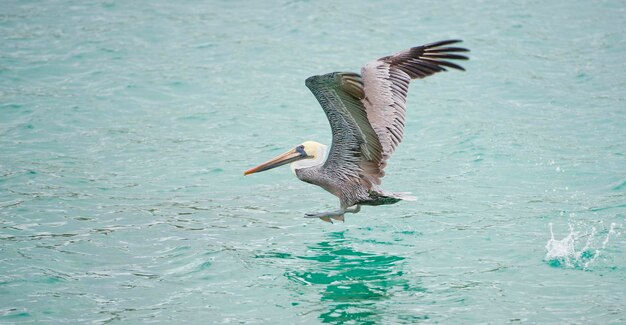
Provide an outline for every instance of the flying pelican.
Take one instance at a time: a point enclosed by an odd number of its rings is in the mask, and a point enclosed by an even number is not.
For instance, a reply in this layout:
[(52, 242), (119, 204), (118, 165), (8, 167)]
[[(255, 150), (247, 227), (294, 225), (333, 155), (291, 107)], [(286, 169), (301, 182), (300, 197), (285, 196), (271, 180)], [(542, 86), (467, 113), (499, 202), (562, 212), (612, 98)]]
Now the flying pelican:
[(326, 145), (312, 141), (307, 141), (284, 153), (258, 166), (245, 171), (244, 175), (265, 171), (289, 163), (293, 172), (302, 181), (317, 185), (339, 198), (341, 207), (337, 210), (314, 213), (307, 213), (305, 217), (321, 219), (328, 222), (335, 220), (344, 221), (344, 213), (359, 213), (361, 205), (378, 205), (393, 204), (401, 200), (416, 200), (405, 193), (395, 193), (384, 191), (379, 188), (388, 159), (402, 140), (405, 121), (406, 99), (410, 80), (426, 77), (438, 72), (445, 71), (447, 67), (465, 71), (461, 66), (450, 62), (445, 59), (467, 60), (468, 58), (454, 52), (469, 52), (465, 48), (445, 46), (462, 41), (458, 40), (446, 40), (415, 47), (371, 62), (361, 68), (361, 75), (350, 72), (336, 72), (307, 78), (305, 83), (321, 105), (330, 123), (332, 134), (332, 144), (329, 152)]

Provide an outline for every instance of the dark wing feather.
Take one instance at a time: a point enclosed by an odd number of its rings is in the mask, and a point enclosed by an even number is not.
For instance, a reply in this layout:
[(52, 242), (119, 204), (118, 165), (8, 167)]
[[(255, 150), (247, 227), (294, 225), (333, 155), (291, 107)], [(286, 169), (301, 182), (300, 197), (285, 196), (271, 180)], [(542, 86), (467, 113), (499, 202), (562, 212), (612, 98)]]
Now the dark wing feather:
[(385, 167), (386, 161), (393, 152), (402, 139), (405, 120), (406, 100), (410, 79), (423, 78), (441, 71), (446, 71), (445, 67), (464, 70), (462, 67), (446, 60), (468, 60), (466, 56), (450, 53), (459, 52), (467, 52), (467, 49), (456, 47), (443, 47), (450, 44), (461, 42), (460, 40), (446, 40), (412, 48), (371, 62), (364, 66), (361, 71), (364, 87), (365, 97), (362, 101), (367, 113), (370, 124), (378, 136), (383, 152), (383, 158), (381, 162), (381, 170)]

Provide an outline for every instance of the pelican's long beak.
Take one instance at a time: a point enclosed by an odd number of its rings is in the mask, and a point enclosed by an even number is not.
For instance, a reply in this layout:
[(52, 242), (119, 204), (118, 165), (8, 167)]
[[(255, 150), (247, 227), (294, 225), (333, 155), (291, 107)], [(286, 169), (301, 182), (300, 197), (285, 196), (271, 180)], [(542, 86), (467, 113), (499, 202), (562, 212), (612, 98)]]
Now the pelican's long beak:
[(254, 173), (265, 171), (271, 169), (293, 162), (307, 157), (306, 153), (302, 149), (298, 150), (300, 148), (295, 148), (270, 160), (264, 163), (253, 168), (249, 169), (244, 172), (244, 175), (248, 175)]

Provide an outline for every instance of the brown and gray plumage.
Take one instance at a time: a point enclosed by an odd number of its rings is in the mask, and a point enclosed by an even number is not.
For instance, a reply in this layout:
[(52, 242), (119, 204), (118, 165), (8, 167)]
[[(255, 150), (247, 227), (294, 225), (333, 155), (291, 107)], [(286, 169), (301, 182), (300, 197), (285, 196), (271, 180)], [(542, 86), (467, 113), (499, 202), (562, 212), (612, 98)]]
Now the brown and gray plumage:
[(362, 205), (375, 205), (392, 204), (402, 200), (414, 199), (404, 194), (383, 191), (379, 188), (387, 161), (402, 140), (405, 122), (407, 92), (411, 79), (423, 78), (450, 68), (465, 70), (460, 66), (446, 60), (468, 60), (466, 56), (455, 53), (469, 51), (464, 48), (447, 46), (462, 41), (458, 40), (448, 40), (415, 47), (368, 63), (361, 70), (361, 75), (349, 72), (336, 72), (308, 78), (305, 83), (321, 105), (329, 121), (333, 135), (331, 148), (328, 153), (325, 145), (311, 141), (305, 142), (288, 152), (245, 172), (245, 175), (270, 169), (291, 162), (292, 169), (300, 180), (317, 185), (338, 197), (341, 205), (339, 210), (306, 214), (307, 217), (320, 218), (325, 221), (344, 220), (344, 213), (357, 213)]

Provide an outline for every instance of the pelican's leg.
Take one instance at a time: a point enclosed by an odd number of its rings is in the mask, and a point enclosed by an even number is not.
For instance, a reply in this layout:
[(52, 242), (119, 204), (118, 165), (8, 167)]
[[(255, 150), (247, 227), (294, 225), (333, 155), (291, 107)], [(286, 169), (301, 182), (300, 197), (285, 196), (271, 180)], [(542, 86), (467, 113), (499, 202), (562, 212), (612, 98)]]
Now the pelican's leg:
[(358, 213), (361, 209), (360, 204), (359, 206), (358, 204), (353, 207), (355, 208), (351, 210), (350, 208), (346, 209), (345, 213)]
[(360, 205), (356, 205), (353, 209), (347, 208), (342, 208), (338, 210), (331, 211), (327, 211), (316, 213), (306, 213), (304, 218), (319, 218), (324, 221), (332, 223), (332, 219), (344, 222), (344, 213), (358, 213), (360, 210)]

